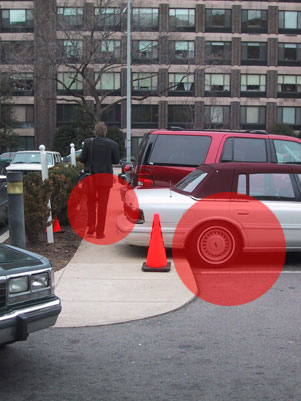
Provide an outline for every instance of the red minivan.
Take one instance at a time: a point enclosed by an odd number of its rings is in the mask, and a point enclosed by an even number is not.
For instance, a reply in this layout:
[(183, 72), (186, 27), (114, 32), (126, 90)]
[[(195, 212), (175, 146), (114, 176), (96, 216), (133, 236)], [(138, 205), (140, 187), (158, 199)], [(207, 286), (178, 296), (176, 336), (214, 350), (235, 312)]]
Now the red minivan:
[(130, 182), (132, 187), (141, 186), (147, 187), (158, 186), (168, 186), (174, 184), (198, 166), (205, 163), (232, 162), (250, 162), (285, 163), (301, 164), (301, 140), (295, 137), (258, 133), (219, 132), (205, 131), (179, 131), (157, 130), (145, 134), (140, 145), (137, 160), (130, 171)]

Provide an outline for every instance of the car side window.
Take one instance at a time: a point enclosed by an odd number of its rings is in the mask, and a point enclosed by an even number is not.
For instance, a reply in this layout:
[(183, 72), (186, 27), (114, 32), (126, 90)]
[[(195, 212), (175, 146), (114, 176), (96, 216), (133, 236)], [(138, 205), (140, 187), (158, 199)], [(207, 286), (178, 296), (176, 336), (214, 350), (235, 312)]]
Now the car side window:
[(246, 195), (247, 193), (247, 185), (246, 174), (240, 174), (238, 177), (238, 183), (237, 192), (238, 194), (242, 194)]
[(277, 161), (279, 163), (301, 163), (301, 143), (296, 142), (292, 141), (280, 140), (273, 140), (274, 146), (275, 146)]
[(153, 147), (149, 160), (149, 164), (179, 166), (197, 166), (204, 163), (210, 146), (211, 140), (211, 136), (187, 135), (159, 135)]
[(267, 162), (267, 155), (266, 140), (259, 138), (240, 138), (232, 137), (234, 138), (228, 138), (225, 142), (221, 162), (232, 161), (257, 162)]
[(138, 158), (138, 163), (142, 164), (141, 163), (142, 159), (146, 146), (147, 145), (150, 134), (144, 134), (144, 135), (139, 145), (138, 150), (138, 155), (137, 160)]
[(263, 173), (257, 174), (250, 174), (249, 179), (249, 195), (258, 199), (265, 200), (291, 200), (295, 199), (294, 191), (290, 175), (289, 174), (281, 173), (273, 174), (275, 173)]

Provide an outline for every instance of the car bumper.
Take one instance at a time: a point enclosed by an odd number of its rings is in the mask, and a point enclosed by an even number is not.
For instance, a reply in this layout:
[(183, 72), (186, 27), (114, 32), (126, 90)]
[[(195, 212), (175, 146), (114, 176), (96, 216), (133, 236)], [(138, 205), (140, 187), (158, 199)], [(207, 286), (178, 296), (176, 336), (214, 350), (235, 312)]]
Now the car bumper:
[(61, 302), (59, 298), (54, 299), (54, 300), (36, 305), (23, 308), (10, 312), (0, 317), (0, 345), (3, 344), (16, 341), (22, 341), (26, 340), (29, 334), (36, 331), (47, 328), (54, 325), (61, 310)]
[[(152, 227), (144, 224), (138, 224), (134, 225), (128, 220), (124, 214), (118, 216), (116, 227), (118, 237), (123, 237), (122, 242), (132, 245), (141, 246), (148, 246), (150, 241)], [(177, 235), (177, 243), (173, 243), (174, 235), (174, 227), (166, 227), (162, 226), (161, 229), (165, 248), (172, 248), (173, 246), (179, 248), (183, 248), (185, 241), (185, 231), (182, 236)]]

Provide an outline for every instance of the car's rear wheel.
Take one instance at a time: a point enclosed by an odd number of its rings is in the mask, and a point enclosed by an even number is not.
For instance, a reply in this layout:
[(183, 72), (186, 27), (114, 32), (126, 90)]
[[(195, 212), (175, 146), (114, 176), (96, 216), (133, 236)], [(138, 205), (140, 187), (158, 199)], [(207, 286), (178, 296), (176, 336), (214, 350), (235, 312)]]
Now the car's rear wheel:
[(190, 237), (188, 241), (188, 258), (193, 267), (213, 267), (218, 268), (228, 266), (234, 262), (241, 250), (241, 240), (237, 230), (225, 223), (215, 222), (210, 223), (206, 223), (195, 230)]

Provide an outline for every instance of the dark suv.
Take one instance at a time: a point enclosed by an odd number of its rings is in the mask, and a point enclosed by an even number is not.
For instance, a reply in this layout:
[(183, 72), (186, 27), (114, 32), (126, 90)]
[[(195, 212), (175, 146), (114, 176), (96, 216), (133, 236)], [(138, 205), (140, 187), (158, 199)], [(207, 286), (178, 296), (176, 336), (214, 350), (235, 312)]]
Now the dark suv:
[(295, 137), (258, 133), (217, 132), (207, 131), (176, 131), (158, 130), (145, 134), (139, 148), (138, 157), (129, 174), (130, 182), (133, 187), (140, 186), (148, 187), (157, 186), (168, 186), (176, 183), (195, 168), (201, 164), (224, 162), (242, 162), (295, 163), (301, 164), (301, 140)]

